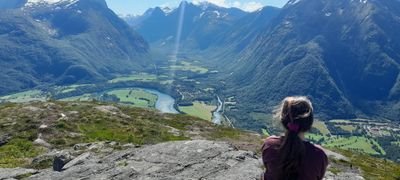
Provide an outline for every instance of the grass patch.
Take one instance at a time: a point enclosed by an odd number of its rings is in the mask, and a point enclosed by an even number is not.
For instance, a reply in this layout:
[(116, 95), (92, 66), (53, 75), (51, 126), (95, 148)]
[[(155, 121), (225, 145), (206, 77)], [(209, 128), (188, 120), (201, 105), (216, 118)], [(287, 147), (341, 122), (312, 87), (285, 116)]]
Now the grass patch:
[(157, 80), (157, 76), (153, 74), (144, 73), (141, 73), (132, 75), (126, 76), (124, 76), (118, 77), (108, 81), (108, 83), (115, 83), (131, 81), (135, 81), (150, 82), (155, 81)]
[(59, 86), (54, 89), (58, 91), (58, 93), (66, 93), (73, 92), (77, 90), (77, 88), (82, 87), (88, 86), (92, 86), (94, 84), (74, 84), (76, 85), (64, 86)]
[(356, 127), (355, 127), (351, 125), (340, 125), (337, 127), (339, 127), (344, 130), (351, 133), (352, 132), (356, 130)]
[(310, 141), (321, 145), (328, 148), (335, 148), (345, 150), (349, 150), (355, 152), (363, 153), (373, 155), (385, 155), (386, 153), (383, 149), (375, 140), (364, 137), (358, 136), (345, 137), (341, 136), (326, 136), (318, 134), (313, 134), (310, 133), (306, 134), (306, 139), (310, 140)]
[(81, 115), (78, 122), (71, 122), (71, 120), (61, 121), (62, 123), (58, 122), (56, 127), (58, 132), (68, 132), (72, 131), (83, 135), (83, 137), (73, 138), (62, 136), (56, 139), (63, 139), (63, 143), (59, 143), (63, 146), (69, 146), (81, 142), (113, 141), (124, 143), (143, 144), (153, 144), (168, 141), (185, 140), (190, 139), (182, 133), (178, 135), (170, 133), (168, 128), (160, 124), (149, 121), (152, 119), (163, 119), (155, 112), (142, 109), (137, 109), (126, 107), (122, 109), (123, 113), (135, 118), (131, 119), (122, 119), (118, 116), (100, 112), (90, 107), (80, 109)]
[(356, 167), (357, 167), (361, 168), (363, 175), (363, 177), (367, 180), (389, 180), (400, 179), (400, 165), (391, 161), (388, 160), (375, 158), (364, 154), (360, 154), (347, 151), (335, 150), (346, 156), (350, 158), (352, 164)]
[(322, 142), (320, 141), (326, 140), (324, 139), (329, 137), (322, 135), (318, 134), (314, 134), (308, 133), (305, 135), (306, 139), (307, 139), (315, 143), (322, 144)]
[(262, 134), (267, 137), (271, 136), (267, 129), (262, 129)]
[(331, 133), (330, 132), (325, 123), (321, 121), (318, 121), (318, 120), (314, 122), (313, 126), (320, 131), (323, 135), (327, 135)]
[(221, 127), (217, 130), (219, 131), (213, 131), (210, 135), (211, 139), (217, 139), (230, 138), (234, 139), (239, 137), (241, 133), (240, 132), (240, 131), (234, 129), (222, 127)]
[(21, 167), (25, 166), (29, 164), (29, 159), (37, 156), (44, 151), (42, 148), (35, 146), (32, 142), (25, 139), (12, 139), (9, 143), (5, 145), (0, 147), (0, 168), (10, 168)]
[[(68, 102), (54, 101), (50, 103), (33, 102), (28, 104), (13, 104), (9, 103), (0, 105), (0, 129), (1, 135), (6, 134), (14, 138), (12, 141), (0, 148), (0, 163), (1, 167), (28, 167), (41, 168), (48, 167), (49, 162), (43, 162), (43, 164), (33, 164), (29, 161), (33, 158), (45, 153), (42, 149), (32, 144), (32, 141), (37, 138), (39, 126), (43, 123), (48, 125), (48, 129), (42, 132), (42, 139), (49, 143), (56, 149), (63, 149), (74, 146), (76, 144), (103, 141), (113, 141), (121, 143), (146, 144), (155, 144), (163, 142), (196, 139), (218, 140), (227, 141), (242, 149), (247, 150), (258, 151), (262, 142), (260, 136), (235, 129), (222, 127), (195, 117), (181, 114), (176, 115), (172, 114), (164, 114), (148, 109), (97, 102)], [(111, 112), (103, 111), (96, 107), (105, 106), (113, 106), (117, 109)], [(67, 118), (60, 120), (60, 113), (64, 113)]]
[(27, 91), (13, 94), (1, 97), (0, 96), (0, 100), (2, 100), (8, 102), (19, 103), (37, 101), (46, 101), (47, 99), (47, 94), (41, 91), (37, 90), (29, 90), (31, 91)]
[(212, 120), (212, 111), (216, 109), (216, 106), (210, 105), (208, 105), (203, 102), (196, 102), (198, 101), (194, 102), (192, 106), (179, 106), (179, 109), (183, 112), (189, 115), (190, 115), (201, 118), (202, 119), (210, 121)]
[(90, 94), (82, 94), (84, 95), (70, 97), (61, 99), (58, 100), (61, 101), (91, 101), (97, 98), (94, 95)]
[(206, 68), (199, 66), (193, 65), (192, 63), (184, 61), (182, 61), (177, 65), (173, 65), (169, 67), (171, 69), (169, 70), (174, 70), (189, 71), (202, 74), (207, 73), (209, 70)]
[(328, 171), (329, 171), (336, 175), (342, 172), (342, 171), (334, 167), (330, 167), (329, 169), (328, 167)]
[(120, 100), (121, 103), (131, 104), (137, 107), (154, 108), (157, 100), (158, 96), (154, 94), (152, 94), (143, 90), (137, 89), (122, 89), (118, 90), (113, 90), (106, 93), (108, 94), (117, 96)]
[(374, 155), (383, 155), (387, 154), (385, 152), (379, 144), (374, 140), (363, 137), (354, 136), (350, 137), (338, 137), (334, 136), (326, 139), (322, 145), (326, 147), (332, 147), (359, 152)]

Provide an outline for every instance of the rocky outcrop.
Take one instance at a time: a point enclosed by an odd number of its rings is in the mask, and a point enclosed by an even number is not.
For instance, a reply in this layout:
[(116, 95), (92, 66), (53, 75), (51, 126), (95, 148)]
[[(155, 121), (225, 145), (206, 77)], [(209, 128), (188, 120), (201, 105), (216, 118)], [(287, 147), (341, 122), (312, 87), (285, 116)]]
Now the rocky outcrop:
[[(228, 180), (237, 179), (259, 179), (263, 169), (258, 157), (252, 152), (239, 150), (227, 143), (201, 140), (191, 141), (169, 142), (155, 145), (140, 147), (132, 147), (128, 149), (109, 153), (103, 153), (87, 152), (82, 154), (64, 165), (61, 172), (54, 171), (53, 169), (47, 169), (38, 171), (28, 170), (25, 171), (33, 173), (28, 179), (33, 179), (37, 180), (50, 179), (55, 180), (60, 179), (172, 179), (176, 180), (183, 179), (230, 179)], [(5, 176), (8, 178), (17, 178), (12, 174)]]
[(11, 138), (12, 137), (8, 134), (4, 135), (0, 135), (0, 146), (7, 144)]
[(4, 180), (17, 179), (24, 177), (29, 176), (33, 174), (38, 173), (38, 171), (36, 170), (31, 169), (15, 168), (7, 168), (5, 169), (0, 169), (0, 180)]

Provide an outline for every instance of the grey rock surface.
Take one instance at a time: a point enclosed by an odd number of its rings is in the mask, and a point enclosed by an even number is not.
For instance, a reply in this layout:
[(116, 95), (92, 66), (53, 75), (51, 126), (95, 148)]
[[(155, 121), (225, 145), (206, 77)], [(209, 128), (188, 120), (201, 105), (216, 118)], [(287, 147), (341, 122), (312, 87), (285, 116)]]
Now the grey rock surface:
[(331, 172), (327, 172), (325, 177), (324, 180), (364, 180), (364, 178), (358, 174), (356, 173), (348, 173), (350, 172), (342, 173), (334, 174)]
[(114, 152), (103, 156), (91, 153), (85, 153), (79, 156), (65, 165), (62, 172), (57, 172), (50, 169), (43, 170), (28, 178), (37, 180), (50, 179), (54, 180), (61, 179), (137, 179), (141, 180), (154, 179), (176, 180), (185, 179), (201, 179), (214, 180), (233, 179), (244, 180), (259, 179), (263, 170), (260, 162), (253, 152), (244, 151), (238, 150), (230, 144), (223, 142), (217, 142), (200, 140), (190, 141), (171, 142), (137, 148), (132, 148), (125, 150)]
[(37, 170), (27, 169), (20, 168), (16, 168), (8, 169), (10, 168), (6, 168), (4, 169), (0, 169), (0, 180), (7, 179), (15, 179), (21, 176), (29, 174), (34, 174), (38, 172)]
[(65, 170), (72, 167), (77, 165), (82, 164), (90, 157), (91, 153), (90, 152), (86, 152), (88, 153), (85, 153), (68, 162), (68, 163), (63, 166), (62, 170)]

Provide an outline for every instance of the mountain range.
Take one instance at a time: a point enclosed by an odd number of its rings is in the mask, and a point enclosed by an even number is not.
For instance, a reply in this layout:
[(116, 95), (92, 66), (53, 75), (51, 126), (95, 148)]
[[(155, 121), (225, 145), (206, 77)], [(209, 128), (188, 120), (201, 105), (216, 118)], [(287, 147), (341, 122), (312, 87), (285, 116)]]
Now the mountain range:
[(0, 0), (0, 45), (0, 67), (2, 83), (0, 83), (0, 94), (3, 94), (29, 88), (48, 83), (55, 84), (69, 84), (79, 82), (94, 82), (119, 73), (126, 73), (143, 69), (149, 59), (147, 42), (138, 34), (134, 31), (109, 8), (104, 0), (59, 0), (55, 1), (35, 0)]
[(323, 118), (340, 118), (373, 117), (398, 120), (399, 112), (399, 93), (400, 33), (395, 29), (400, 28), (400, 2), (396, 0), (377, 1), (321, 0), (322, 1), (304, 0), (298, 1), (292, 0), (283, 8), (278, 16), (257, 36), (256, 40), (249, 44), (232, 63), (234, 74), (229, 77), (232, 87), (238, 87), (238, 92), (239, 99), (252, 102), (261, 102), (257, 109), (267, 109), (286, 96), (293, 95), (306, 95), (311, 97), (318, 108), (316, 110)]
[(178, 8), (173, 9), (156, 7), (148, 10), (142, 16), (138, 17), (134, 20), (128, 21), (133, 28), (138, 32), (155, 48), (168, 48), (175, 45), (178, 37), (181, 44), (181, 47), (187, 50), (198, 49), (203, 50), (211, 47), (215, 44), (215, 40), (221, 38), (226, 30), (233, 29), (236, 22), (248, 14), (248, 13), (236, 8), (227, 8), (219, 7), (213, 4), (206, 2), (196, 4), (183, 1)]
[[(267, 7), (251, 13), (232, 8), (224, 8), (208, 4), (196, 4), (184, 2), (176, 9), (151, 8), (143, 15), (130, 22), (131, 26), (145, 37), (154, 49), (163, 49), (165, 44), (174, 44), (176, 40), (177, 28), (179, 24), (179, 14), (184, 12), (184, 20), (182, 24), (181, 46), (205, 57), (203, 62), (218, 68), (222, 74), (218, 79), (226, 83), (225, 95), (237, 97), (238, 103), (237, 107), (245, 112), (268, 112), (286, 96), (295, 95), (306, 95), (312, 99), (320, 118), (326, 119), (337, 118), (374, 117), (381, 119), (399, 120), (399, 92), (400, 34), (397, 30), (400, 26), (400, 2), (396, 0), (379, 1), (375, 0), (291, 0), (282, 8)], [(249, 116), (243, 117), (234, 111), (226, 113), (233, 116), (239, 126), (247, 128), (257, 126), (245, 120)]]

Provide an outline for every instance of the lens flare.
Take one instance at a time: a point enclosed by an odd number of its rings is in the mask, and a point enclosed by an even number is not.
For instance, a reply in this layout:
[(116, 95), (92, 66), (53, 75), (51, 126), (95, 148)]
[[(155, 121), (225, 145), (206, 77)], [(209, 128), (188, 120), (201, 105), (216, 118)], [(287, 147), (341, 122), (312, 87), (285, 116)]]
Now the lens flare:
[[(180, 11), (178, 24), (176, 36), (175, 43), (174, 51), (173, 52), (171, 58), (172, 65), (175, 66), (177, 63), (178, 59), (178, 55), (180, 48), (180, 44), (182, 33), (184, 27), (183, 27), (186, 4), (187, 3), (183, 2), (180, 7)], [(170, 74), (171, 79), (174, 80), (176, 75), (175, 72), (175, 70), (171, 69)]]

